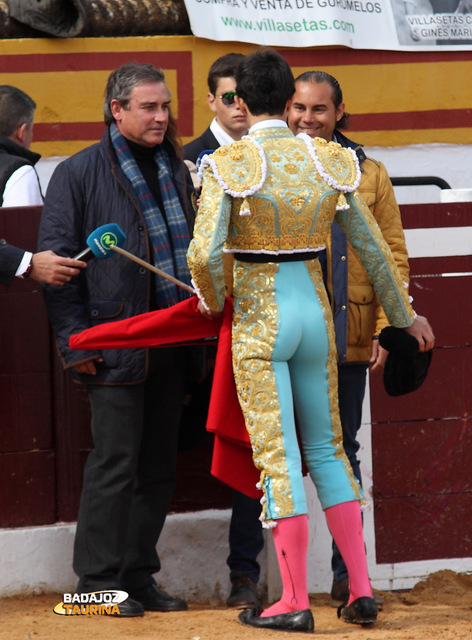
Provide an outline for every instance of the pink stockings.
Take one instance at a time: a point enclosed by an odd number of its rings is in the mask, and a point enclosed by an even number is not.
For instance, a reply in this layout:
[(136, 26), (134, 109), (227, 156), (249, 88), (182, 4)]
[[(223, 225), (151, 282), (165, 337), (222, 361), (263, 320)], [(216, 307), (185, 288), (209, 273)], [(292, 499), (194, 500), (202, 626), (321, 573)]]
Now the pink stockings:
[(277, 526), (272, 530), (274, 543), (283, 586), (283, 591), (281, 599), (263, 612), (262, 617), (271, 616), (309, 608), (309, 602), (307, 586), (307, 557), (308, 535), (308, 519), (306, 515), (301, 515), (277, 520)]
[[(262, 617), (277, 615), (309, 608), (309, 602), (307, 586), (307, 566), (308, 520), (306, 514), (277, 520), (277, 525), (272, 531), (283, 587), (282, 598), (263, 612)], [(342, 555), (349, 573), (350, 587), (349, 603), (362, 596), (372, 597), (372, 591), (368, 575), (359, 503), (354, 501), (336, 505), (325, 510), (325, 514), (330, 531)]]
[(368, 574), (362, 526), (360, 507), (358, 501), (354, 501), (336, 505), (325, 510), (325, 514), (330, 531), (340, 551), (348, 570), (350, 595), (348, 604), (362, 596), (372, 597), (372, 590)]

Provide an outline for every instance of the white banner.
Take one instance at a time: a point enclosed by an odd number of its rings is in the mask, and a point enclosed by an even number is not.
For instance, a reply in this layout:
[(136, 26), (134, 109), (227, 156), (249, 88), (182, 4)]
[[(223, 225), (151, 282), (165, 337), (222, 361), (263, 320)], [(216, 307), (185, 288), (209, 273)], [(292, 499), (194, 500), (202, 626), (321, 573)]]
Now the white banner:
[(295, 47), (339, 45), (362, 49), (405, 50), (472, 50), (472, 0), (185, 0), (192, 30), (195, 36), (220, 41), (247, 42), (261, 45)]

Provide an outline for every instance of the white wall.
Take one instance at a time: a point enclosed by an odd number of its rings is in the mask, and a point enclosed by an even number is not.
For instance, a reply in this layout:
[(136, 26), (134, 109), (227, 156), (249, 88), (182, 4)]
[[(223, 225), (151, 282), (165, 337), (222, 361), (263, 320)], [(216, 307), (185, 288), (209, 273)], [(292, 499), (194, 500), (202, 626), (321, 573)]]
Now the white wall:
[[(182, 514), (171, 514), (167, 519), (157, 547), (163, 568), (155, 577), (159, 584), (171, 594), (193, 601), (215, 605), (224, 603), (228, 596), (230, 587), (228, 567), (225, 562), (229, 552), (228, 543), (229, 520), (231, 514), (229, 510), (208, 510), (203, 512)], [(46, 593), (69, 593), (75, 590), (77, 579), (72, 569), (72, 561), (75, 523), (58, 523), (50, 526), (0, 529), (0, 554), (2, 569), (0, 573), (0, 597)], [(267, 583), (267, 545), (260, 555), (261, 569), (261, 587)]]
[[(465, 145), (437, 144), (412, 145), (405, 147), (365, 147), (364, 151), (370, 156), (384, 163), (391, 177), (420, 176), (437, 176), (447, 181), (452, 189), (472, 189), (472, 145)], [(422, 202), (440, 202), (440, 189), (434, 186), (406, 187), (394, 187), (398, 204), (412, 204)]]

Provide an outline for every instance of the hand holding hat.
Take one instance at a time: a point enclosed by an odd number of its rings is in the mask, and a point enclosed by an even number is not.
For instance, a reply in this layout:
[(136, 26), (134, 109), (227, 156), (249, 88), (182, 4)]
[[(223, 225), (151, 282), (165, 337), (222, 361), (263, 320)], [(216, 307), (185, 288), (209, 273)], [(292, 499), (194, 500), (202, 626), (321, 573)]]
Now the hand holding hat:
[(435, 338), (432, 328), (425, 316), (417, 316), (410, 327), (403, 329), (403, 331), (417, 339), (419, 351), (423, 352), (431, 350), (434, 346)]
[(402, 395), (416, 390), (422, 385), (427, 375), (432, 356), (432, 350), (435, 338), (431, 327), (425, 317), (417, 316), (412, 325), (404, 330), (390, 326), (383, 329), (379, 337), (380, 345), (389, 352), (385, 365), (383, 379), (385, 388), (388, 394), (392, 396)]

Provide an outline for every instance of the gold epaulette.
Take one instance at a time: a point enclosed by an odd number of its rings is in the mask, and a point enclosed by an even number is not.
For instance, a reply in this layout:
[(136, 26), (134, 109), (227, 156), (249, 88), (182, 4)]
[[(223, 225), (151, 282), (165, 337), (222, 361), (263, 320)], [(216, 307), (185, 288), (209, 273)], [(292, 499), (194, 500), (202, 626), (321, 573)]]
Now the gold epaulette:
[(297, 135), (305, 141), (318, 172), (325, 181), (332, 187), (340, 191), (338, 199), (337, 209), (345, 209), (349, 208), (344, 194), (356, 190), (360, 184), (361, 174), (357, 157), (353, 149), (343, 147), (338, 143), (334, 142), (330, 142), (318, 137), (312, 139), (306, 134), (301, 133)]
[(266, 162), (264, 152), (257, 142), (246, 135), (242, 140), (219, 148), (211, 155), (203, 157), (199, 171), (203, 173), (205, 167), (210, 166), (217, 180), (226, 193), (234, 197), (244, 198), (257, 192), (264, 183), (266, 175)]

